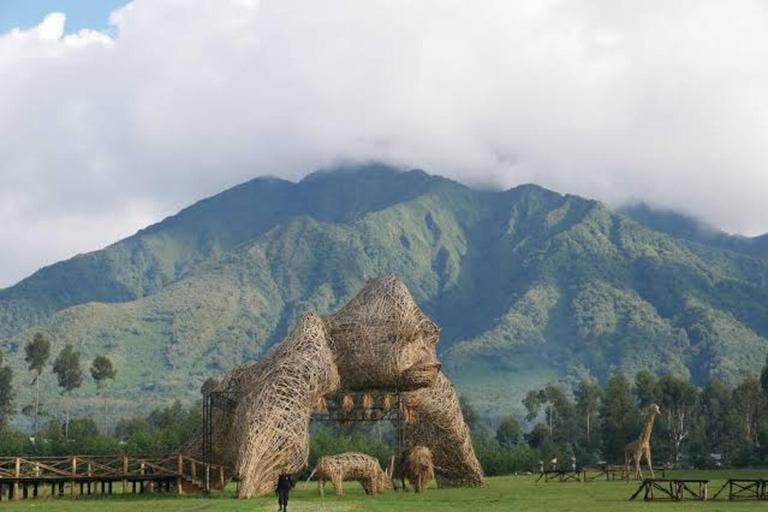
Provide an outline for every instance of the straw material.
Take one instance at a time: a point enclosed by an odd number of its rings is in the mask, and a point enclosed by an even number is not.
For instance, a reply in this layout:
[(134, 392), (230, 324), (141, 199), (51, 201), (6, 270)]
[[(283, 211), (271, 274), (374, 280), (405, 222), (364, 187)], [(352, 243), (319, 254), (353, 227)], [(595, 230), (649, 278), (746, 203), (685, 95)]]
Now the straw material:
[(356, 296), (336, 313), (325, 319), (341, 380), (342, 389), (354, 391), (387, 390), (409, 390), (431, 385), (435, 380), (440, 369), (435, 350), (439, 335), (438, 327), (422, 312), (401, 280), (394, 276), (371, 279)]
[(416, 446), (409, 450), (406, 456), (404, 468), (406, 477), (417, 493), (421, 492), (426, 489), (427, 485), (435, 478), (434, 471), (433, 459), (431, 451), (426, 446)]
[(327, 341), (326, 331), (320, 318), (310, 313), (300, 318), (297, 324), (280, 346), (261, 362), (233, 375), (237, 396), (237, 407), (234, 415), (231, 436), (220, 440), (238, 448), (235, 468), (241, 479), (239, 498), (246, 498), (265, 494), (274, 490), (279, 474), (296, 474), (308, 465), (309, 437), (308, 431), (311, 413), (319, 398), (338, 388), (339, 379)]
[(321, 457), (312, 473), (318, 479), (318, 492), (320, 496), (324, 495), (325, 481), (331, 481), (337, 496), (344, 495), (343, 481), (352, 481), (357, 480), (363, 487), (367, 495), (378, 494), (391, 486), (391, 478), (382, 470), (378, 460), (371, 456), (361, 453), (349, 452), (341, 454)]
[(343, 398), (341, 408), (343, 412), (348, 413), (353, 410), (354, 406), (354, 400), (352, 396), (347, 394)]
[[(481, 485), (483, 480), (482, 470), (476, 458), (455, 392), (446, 377), (439, 372), (436, 349), (439, 332), (436, 324), (423, 314), (402, 282), (396, 276), (371, 279), (352, 300), (334, 315), (323, 319), (311, 313), (301, 317), (286, 339), (260, 363), (234, 370), (216, 390), (229, 392), (236, 405), (234, 414), (214, 409), (212, 413), (213, 442), (212, 446), (213, 462), (234, 468), (241, 480), (239, 498), (247, 498), (266, 494), (274, 490), (280, 473), (295, 474), (307, 466), (310, 417), (313, 410), (328, 410), (327, 397), (343, 395), (341, 409), (347, 413), (360, 406), (366, 411), (380, 402), (384, 411), (395, 407), (392, 391), (402, 391), (402, 411), (405, 421), (405, 437), (409, 447), (425, 446), (433, 453), (438, 485)], [(201, 456), (202, 438), (198, 437), (187, 444), (183, 453)], [(365, 392), (360, 404), (355, 404), (351, 392)]]
[(389, 412), (392, 408), (394, 404), (394, 398), (392, 394), (388, 393), (386, 393), (382, 401), (382, 407), (384, 411)]
[(407, 450), (421, 445), (430, 449), (433, 455), (436, 478), (439, 486), (478, 486), (483, 484), (483, 471), (476, 457), (471, 441), (469, 429), (464, 421), (458, 398), (452, 385), (445, 375), (440, 374), (434, 386), (403, 394), (403, 407), (407, 410), (415, 411), (417, 418), (412, 421), (406, 421), (404, 427)]

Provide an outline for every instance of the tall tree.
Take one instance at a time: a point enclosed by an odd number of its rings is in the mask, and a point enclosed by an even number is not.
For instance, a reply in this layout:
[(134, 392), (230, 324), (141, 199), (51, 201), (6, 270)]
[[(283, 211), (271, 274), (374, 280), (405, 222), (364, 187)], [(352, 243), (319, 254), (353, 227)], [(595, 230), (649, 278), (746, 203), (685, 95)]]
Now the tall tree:
[(732, 410), (731, 391), (722, 380), (716, 377), (710, 377), (701, 393), (700, 402), (700, 412), (703, 425), (702, 432), (703, 436), (702, 443), (707, 446), (706, 455), (714, 453), (720, 455), (724, 454), (725, 441), (731, 437), (728, 431), (728, 418)]
[(102, 394), (103, 400), (103, 408), (104, 434), (108, 434), (108, 421), (107, 398), (107, 384), (109, 380), (114, 380), (117, 372), (113, 364), (109, 358), (100, 354), (93, 361), (90, 370), (91, 375)]
[(13, 371), (9, 366), (4, 365), (3, 354), (4, 353), (0, 352), (0, 429), (3, 429), (7, 424), (9, 418), (13, 412), (13, 398), (14, 398), (12, 385)]
[(753, 376), (748, 376), (741, 384), (734, 389), (733, 394), (733, 410), (738, 420), (744, 439), (756, 447), (760, 446), (759, 432), (761, 424), (764, 420), (766, 416), (766, 393), (761, 386), (760, 381)]
[(530, 391), (522, 401), (527, 411), (526, 420), (531, 421), (537, 418), (543, 409), (545, 421), (551, 437), (558, 443), (572, 443), (576, 435), (576, 408), (573, 402), (557, 384), (551, 384), (538, 391)]
[(647, 409), (651, 404), (659, 402), (656, 395), (657, 387), (657, 379), (648, 369), (642, 369), (636, 373), (633, 389), (633, 393), (637, 401), (639, 407), (643, 410)]
[(517, 445), (521, 442), (522, 436), (521, 429), (518, 421), (513, 417), (506, 417), (502, 421), (497, 429), (496, 436), (497, 441), (502, 447), (509, 448)]
[(71, 407), (70, 399), (72, 391), (78, 388), (82, 385), (83, 377), (83, 373), (80, 362), (80, 355), (71, 344), (67, 344), (61, 351), (55, 360), (53, 366), (53, 370), (57, 377), (59, 387), (61, 388), (61, 394), (66, 397), (65, 402), (66, 419), (65, 420), (65, 439), (69, 438), (70, 411)]
[(760, 383), (763, 390), (768, 394), (768, 356), (766, 356), (766, 360), (762, 369), (760, 377)]
[(50, 355), (50, 342), (39, 332), (34, 335), (33, 340), (25, 345), (25, 361), (27, 362), (29, 370), (35, 373), (33, 381), (34, 389), (34, 407), (33, 411), (34, 421), (34, 432), (36, 437), (39, 431), (39, 389), (40, 377)]
[(591, 380), (583, 379), (578, 384), (574, 392), (576, 400), (576, 406), (581, 416), (585, 421), (587, 443), (591, 443), (592, 439), (592, 429), (593, 423), (598, 413), (602, 392), (600, 386)]
[(636, 438), (640, 431), (641, 417), (631, 393), (631, 386), (629, 380), (621, 373), (610, 378), (607, 384), (600, 411), (602, 429), (603, 455), (610, 460), (623, 461), (623, 450), (626, 444)]
[(658, 381), (655, 394), (657, 396), (661, 411), (662, 419), (662, 426), (668, 436), (675, 466), (679, 465), (681, 450), (681, 445), (690, 435), (697, 411), (699, 394), (695, 386), (686, 380), (671, 376), (665, 376)]

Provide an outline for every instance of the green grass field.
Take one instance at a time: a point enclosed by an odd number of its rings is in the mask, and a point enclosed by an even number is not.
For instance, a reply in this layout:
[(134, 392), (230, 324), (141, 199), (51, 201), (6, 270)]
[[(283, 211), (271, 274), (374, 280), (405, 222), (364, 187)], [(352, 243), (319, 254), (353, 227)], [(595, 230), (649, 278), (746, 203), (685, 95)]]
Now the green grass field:
[[(535, 477), (525, 476), (488, 478), (486, 488), (474, 489), (430, 489), (423, 494), (390, 492), (374, 497), (365, 496), (358, 483), (348, 482), (346, 497), (327, 495), (323, 498), (317, 497), (315, 484), (301, 482), (291, 494), (289, 511), (345, 512), (349, 511), (394, 512), (466, 511), (475, 512), (518, 511), (564, 512), (571, 511), (607, 512), (632, 511), (703, 510), (709, 512), (766, 509), (766, 502), (730, 502), (721, 498), (714, 502), (659, 502), (627, 501), (637, 488), (637, 483), (596, 481), (588, 483), (535, 483)], [(61, 511), (99, 511), (103, 510), (159, 512), (234, 511), (277, 511), (276, 501), (272, 496), (240, 502), (232, 498), (233, 492), (224, 492), (210, 498), (157, 495), (150, 497), (121, 497), (80, 499), (75, 501), (65, 498), (10, 503), (5, 501), (0, 505), (0, 509), (12, 511), (30, 510)], [(714, 494), (727, 477), (768, 476), (768, 471), (743, 471), (715, 471), (675, 472), (674, 477), (710, 478), (710, 495)], [(329, 483), (326, 491), (332, 491)]]

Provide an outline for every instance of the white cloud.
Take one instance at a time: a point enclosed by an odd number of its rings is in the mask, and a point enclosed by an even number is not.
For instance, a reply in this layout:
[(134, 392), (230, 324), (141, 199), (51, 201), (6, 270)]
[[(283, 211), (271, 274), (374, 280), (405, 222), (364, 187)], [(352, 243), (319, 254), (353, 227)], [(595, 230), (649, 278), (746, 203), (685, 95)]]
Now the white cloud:
[(0, 35), (0, 246), (0, 285), (9, 284), (41, 266), (76, 252), (99, 248), (194, 200), (261, 173), (297, 178), (311, 170), (344, 159), (376, 159), (419, 167), (465, 181), (512, 185), (531, 182), (616, 203), (636, 198), (685, 210), (727, 230), (753, 234), (768, 230), (768, 209), (764, 207), (768, 173), (768, 8), (764, 2), (543, 0), (536, 2), (372, 1), (137, 0), (111, 15), (115, 37), (88, 30), (64, 37), (64, 15), (51, 13), (37, 28)]

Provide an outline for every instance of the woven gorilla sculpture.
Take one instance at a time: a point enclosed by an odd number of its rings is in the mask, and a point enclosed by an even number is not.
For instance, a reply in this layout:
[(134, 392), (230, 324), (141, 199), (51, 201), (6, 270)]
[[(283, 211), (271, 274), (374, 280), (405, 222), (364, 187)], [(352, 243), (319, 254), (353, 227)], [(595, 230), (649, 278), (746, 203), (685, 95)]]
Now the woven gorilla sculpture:
[[(233, 371), (216, 390), (230, 392), (236, 403), (234, 415), (215, 411), (212, 420), (213, 438), (212, 449), (213, 461), (232, 468), (241, 480), (239, 498), (248, 498), (273, 492), (280, 473), (296, 474), (307, 466), (309, 450), (309, 423), (315, 405), (329, 394), (348, 391), (402, 391), (408, 446), (425, 446), (434, 453), (436, 478), (441, 485), (481, 485), (483, 481), (482, 469), (477, 460), (452, 386), (440, 372), (436, 352), (439, 331), (435, 323), (423, 314), (400, 279), (392, 276), (369, 280), (361, 291), (336, 313), (324, 318), (311, 313), (301, 317), (283, 342), (262, 361)], [(187, 444), (186, 453), (200, 457), (201, 438)]]

